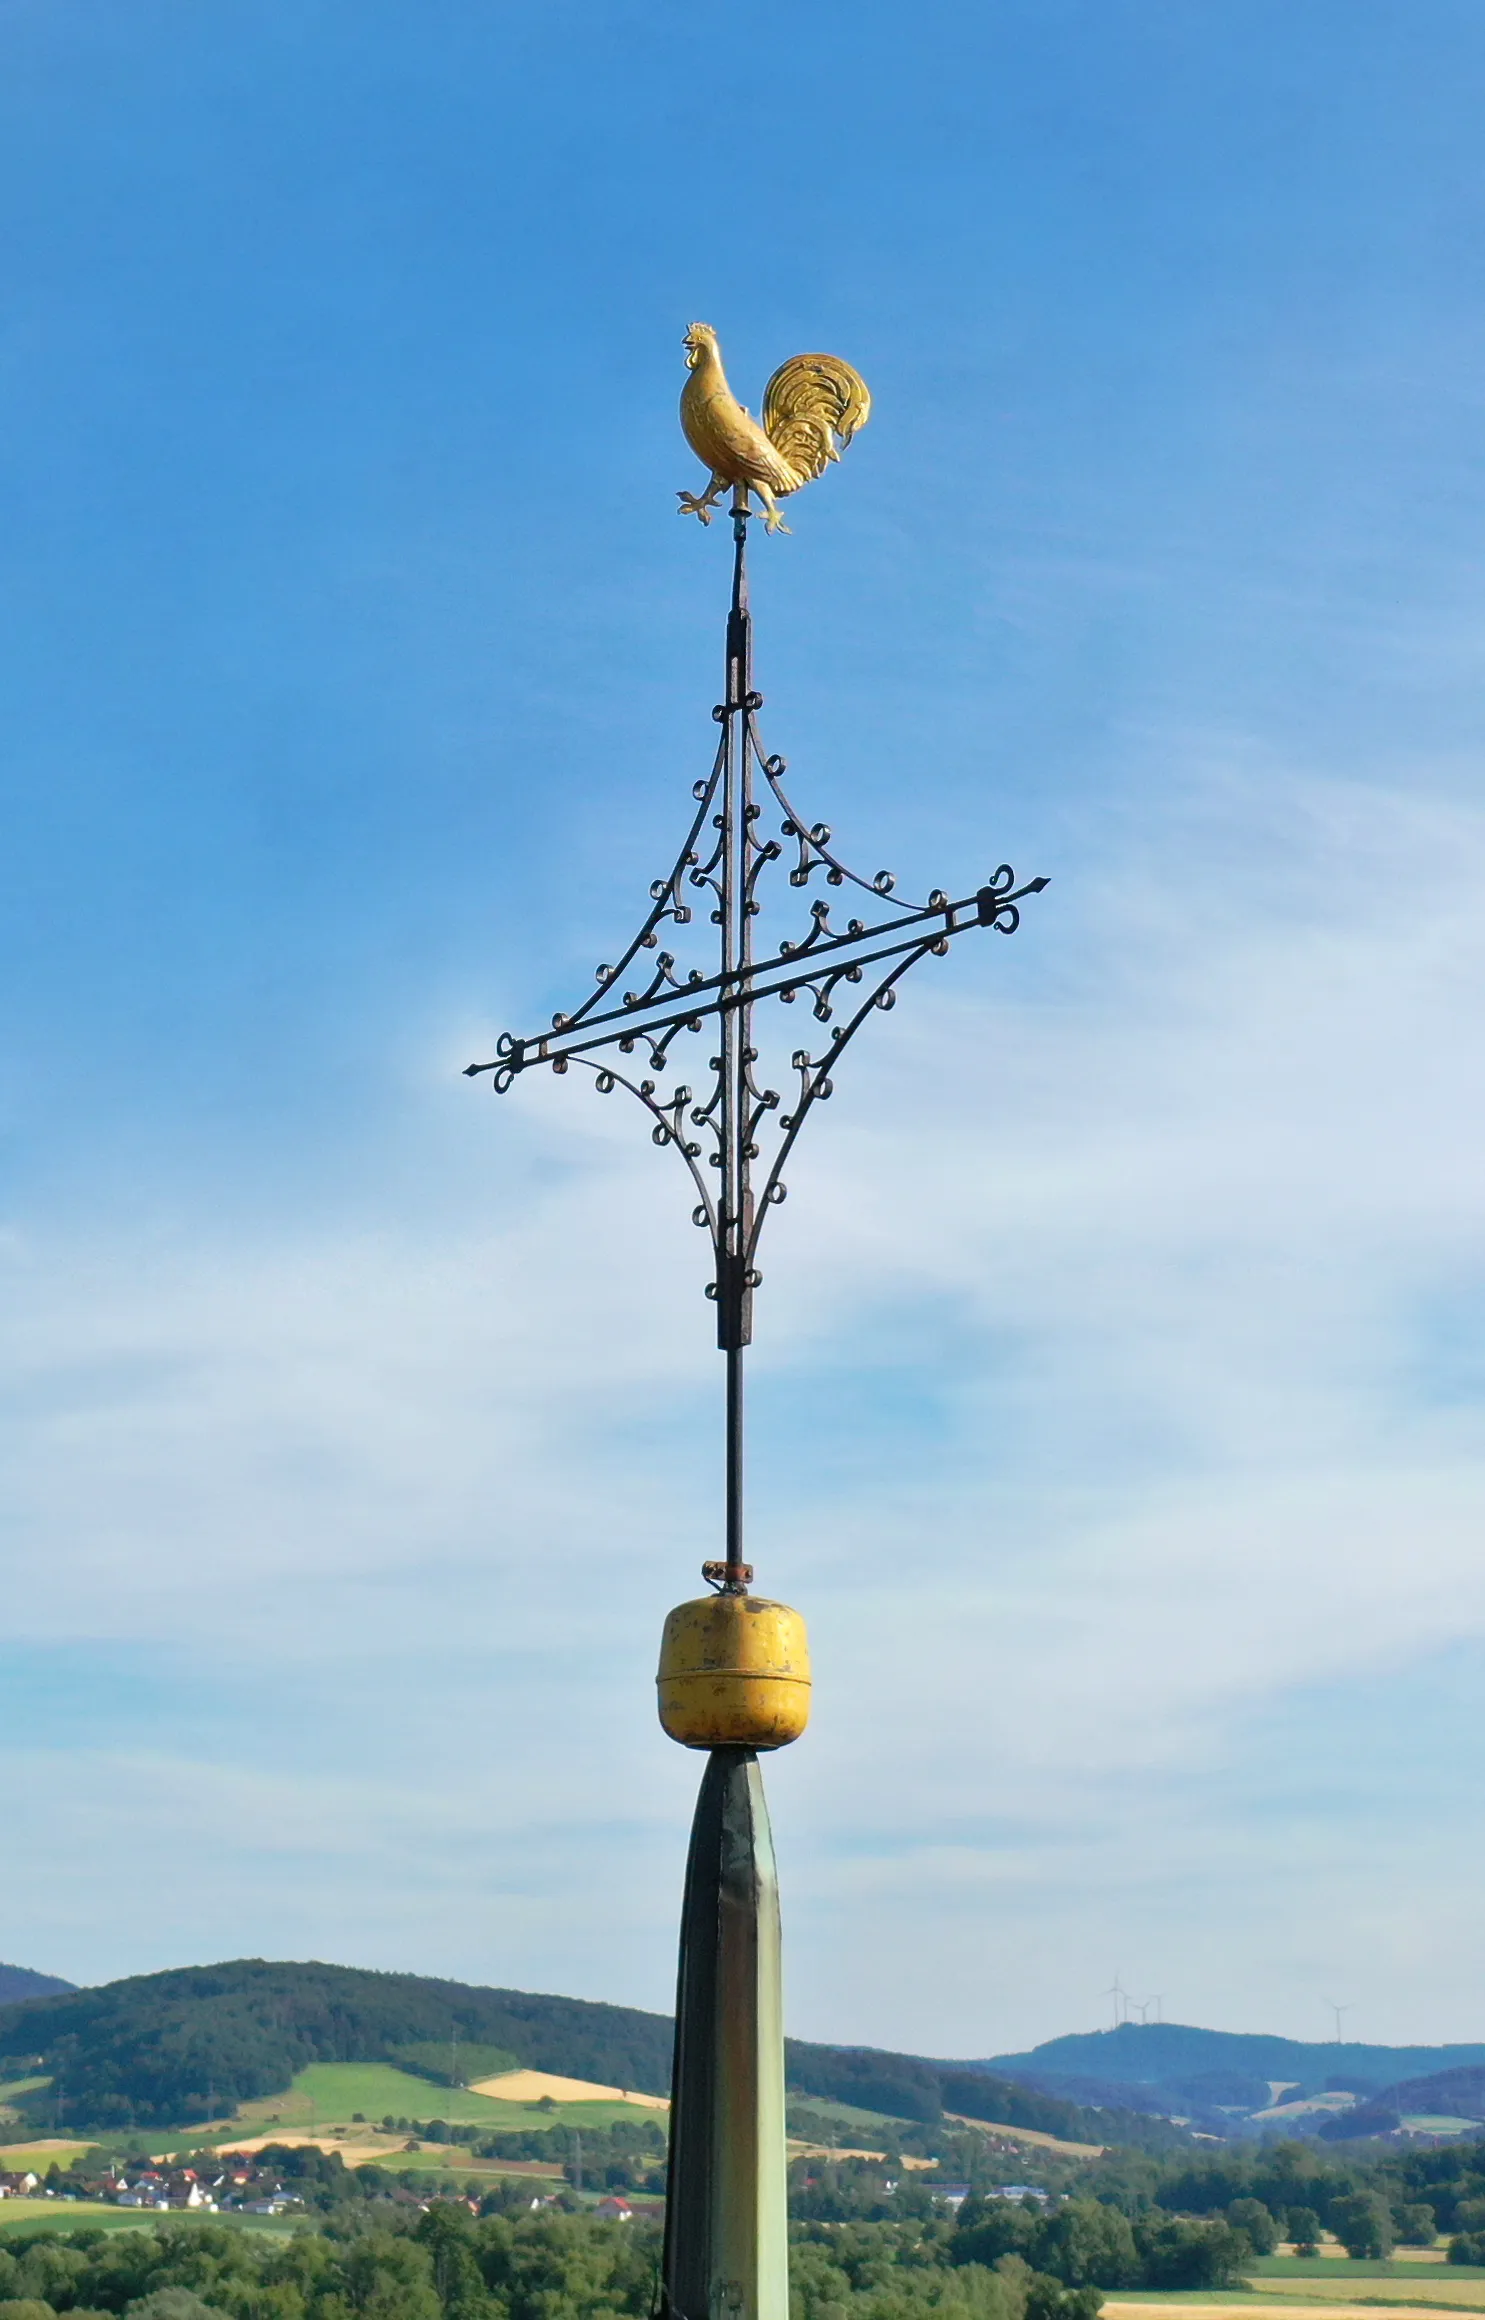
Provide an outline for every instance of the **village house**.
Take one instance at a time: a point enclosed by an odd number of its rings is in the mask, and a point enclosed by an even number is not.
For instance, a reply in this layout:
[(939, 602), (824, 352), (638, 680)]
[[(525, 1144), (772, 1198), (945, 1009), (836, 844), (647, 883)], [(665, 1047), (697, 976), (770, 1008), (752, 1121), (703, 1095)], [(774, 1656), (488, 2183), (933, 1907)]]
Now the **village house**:
[(99, 2196), (111, 2197), (118, 2206), (165, 2211), (178, 2209), (216, 2211), (219, 2203), (214, 2193), (221, 2188), (224, 2179), (219, 2177), (211, 2186), (204, 2183), (194, 2169), (173, 2170), (168, 2173), (155, 2169), (138, 2170), (130, 2176), (105, 2181), (97, 2187)]

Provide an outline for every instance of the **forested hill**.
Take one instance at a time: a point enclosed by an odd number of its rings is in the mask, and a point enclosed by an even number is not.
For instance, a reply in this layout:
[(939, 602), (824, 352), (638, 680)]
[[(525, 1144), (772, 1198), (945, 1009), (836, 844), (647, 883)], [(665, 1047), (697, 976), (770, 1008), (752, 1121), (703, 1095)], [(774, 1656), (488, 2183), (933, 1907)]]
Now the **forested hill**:
[[(672, 2029), (669, 2018), (612, 2005), (320, 1964), (247, 1960), (128, 1979), (97, 1988), (0, 2007), (0, 2077), (47, 2071), (72, 2125), (98, 2130), (183, 2124), (231, 2111), (238, 2103), (283, 2091), (297, 2071), (314, 2062), (388, 2062), (435, 2076), (430, 2060), (456, 2035), (460, 2047), (496, 2050), (513, 2063), (645, 2092), (668, 2092)], [(947, 2111), (1047, 2132), (1080, 2142), (1173, 2145), (1187, 2138), (1161, 2120), (1086, 2107), (995, 2078), (969, 2065), (936, 2063), (918, 2056), (788, 2042), (788, 2082), (796, 2093), (855, 2104), (896, 2118), (931, 2123)]]
[(21, 1967), (0, 1963), (0, 2006), (7, 2006), (14, 2003), (43, 1996), (70, 1992), (75, 1986), (61, 1979)]
[(1063, 2036), (1023, 2053), (997, 2055), (974, 2067), (1015, 2079), (1038, 2083), (1073, 2077), (1134, 2085), (1168, 2084), (1205, 2073), (1240, 2072), (1274, 2081), (1317, 2083), (1329, 2075), (1337, 2085), (1384, 2088), (1398, 2081), (1485, 2062), (1485, 2043), (1462, 2043), (1428, 2047), (1372, 2046), (1352, 2041), (1305, 2042), (1264, 2034), (1229, 2033), (1173, 2023), (1125, 2024), (1116, 2029)]
[(1189, 2134), (1163, 2118), (1119, 2105), (1091, 2107), (992, 2075), (976, 2064), (936, 2061), (874, 2049), (841, 2049), (790, 2040), (786, 2041), (787, 2080), (791, 2092), (853, 2104), (900, 2119), (932, 2123), (945, 2114), (1026, 2129), (1093, 2146), (1123, 2144), (1158, 2152), (1190, 2144)]
[(331, 1965), (246, 1960), (144, 1976), (0, 2010), (0, 2060), (44, 2066), (65, 2094), (69, 2119), (94, 2127), (183, 2122), (230, 2110), (239, 2102), (282, 2091), (297, 2071), (314, 2062), (409, 2061), (404, 2050), (450, 2041), (499, 2049), (526, 2066), (656, 2093), (668, 2087), (671, 2032), (666, 2018), (616, 2006)]

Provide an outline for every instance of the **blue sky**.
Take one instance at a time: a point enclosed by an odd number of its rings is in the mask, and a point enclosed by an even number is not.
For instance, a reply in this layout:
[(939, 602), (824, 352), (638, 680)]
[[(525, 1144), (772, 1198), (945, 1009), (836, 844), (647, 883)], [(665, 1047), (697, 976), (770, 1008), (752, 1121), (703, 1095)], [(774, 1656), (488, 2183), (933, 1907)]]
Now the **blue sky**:
[(754, 1366), (754, 1561), (815, 1634), (816, 1727), (769, 1775), (787, 1889), (791, 2025), (801, 2034), (979, 2055), (1096, 2022), (1113, 1973), (1181, 2019), (1322, 2036), (1333, 1998), (1365, 2039), (1476, 2037), (1485, 1491), (1482, 640), (1485, 22), (1464, 0), (1076, 0), (819, 10), (407, 0), (5, 0), (0, 7), (0, 454), (5, 846), (0, 881), (0, 1263), (4, 1279), (0, 1954), (87, 1981), (225, 1954), (310, 1955), (665, 2006), (693, 1763), (657, 1735), (650, 1682), (660, 1619), (717, 1544), (719, 1372), (683, 1190), (641, 1130), (569, 1079), (491, 1100), (458, 1067), (569, 999), (630, 929), (711, 750), (727, 543), (674, 515), (696, 471), (675, 427), (685, 324), (712, 320), (745, 400), (789, 352), (837, 348), (871, 381), (873, 424), (754, 563), (769, 739), (854, 860), (960, 888), (1002, 858), (1053, 879), (1013, 944), (961, 944), (854, 1056), (771, 1231)]

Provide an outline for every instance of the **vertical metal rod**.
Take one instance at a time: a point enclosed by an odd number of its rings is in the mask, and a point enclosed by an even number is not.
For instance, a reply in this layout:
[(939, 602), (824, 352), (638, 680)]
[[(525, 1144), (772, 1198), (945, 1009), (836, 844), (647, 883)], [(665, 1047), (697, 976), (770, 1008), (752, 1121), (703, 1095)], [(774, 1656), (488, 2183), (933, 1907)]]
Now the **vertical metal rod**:
[(744, 1588), (750, 1575), (743, 1553), (743, 1474), (744, 1440), (743, 1351), (751, 1336), (751, 1293), (747, 1254), (753, 1211), (748, 1130), (752, 1007), (747, 975), (753, 957), (749, 876), (753, 843), (751, 628), (746, 569), (747, 493), (740, 488), (733, 501), (734, 559), (726, 644), (721, 927), (724, 989), (737, 991), (738, 1003), (722, 1011), (721, 1177), (717, 1256), (718, 1338), (726, 1357), (726, 1506), (724, 1587), (735, 1591)]
[(744, 1553), (744, 1389), (743, 1347), (735, 1346), (726, 1348), (726, 1499), (725, 1555), (727, 1568), (723, 1584), (730, 1589), (742, 1589), (751, 1575)]

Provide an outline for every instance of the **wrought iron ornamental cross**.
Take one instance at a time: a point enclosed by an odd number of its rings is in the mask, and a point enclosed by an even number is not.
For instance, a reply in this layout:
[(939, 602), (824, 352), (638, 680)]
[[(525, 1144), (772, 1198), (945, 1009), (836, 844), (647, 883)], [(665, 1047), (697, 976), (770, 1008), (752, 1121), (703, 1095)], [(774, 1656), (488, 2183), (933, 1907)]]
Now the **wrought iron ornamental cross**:
[[(747, 1586), (742, 1529), (742, 1351), (750, 1341), (759, 1239), (769, 1210), (786, 1197), (785, 1169), (810, 1110), (831, 1095), (833, 1067), (871, 1013), (894, 1006), (897, 985), (919, 959), (946, 953), (953, 937), (973, 926), (1014, 933), (1023, 899), (1048, 884), (1042, 876), (1018, 886), (1007, 864), (962, 900), (935, 889), (922, 904), (900, 900), (889, 872), (862, 878), (837, 856), (828, 824), (806, 822), (785, 791), (786, 761), (766, 753), (759, 733), (746, 568), (747, 492), (737, 491), (733, 503), (734, 559), (723, 700), (712, 711), (721, 731), (711, 771), (693, 789), (697, 808), (669, 876), (653, 882), (649, 914), (616, 964), (599, 966), (588, 998), (533, 1036), (501, 1035), (494, 1061), (467, 1066), (467, 1077), (490, 1073), (497, 1093), (538, 1065), (564, 1074), (574, 1063), (593, 1071), (600, 1092), (626, 1088), (650, 1114), (654, 1142), (679, 1152), (698, 1194), (692, 1220), (711, 1237), (718, 1343), (727, 1357), (726, 1559), (705, 1566), (707, 1578), (731, 1591)], [(753, 935), (765, 871), (786, 859), (790, 887), (854, 888), (869, 899), (865, 914), (834, 924), (831, 899), (816, 891), (802, 932), (759, 959)], [(807, 998), (814, 1021), (829, 1026), (817, 1053), (802, 1045), (792, 1052), (789, 1097), (760, 1079), (753, 1011), (770, 998), (788, 1006)], [(683, 967), (661, 939), (691, 924), (699, 907), (719, 931), (717, 964)], [(672, 1049), (712, 1022), (721, 1032), (700, 1087), (683, 1078)]]

